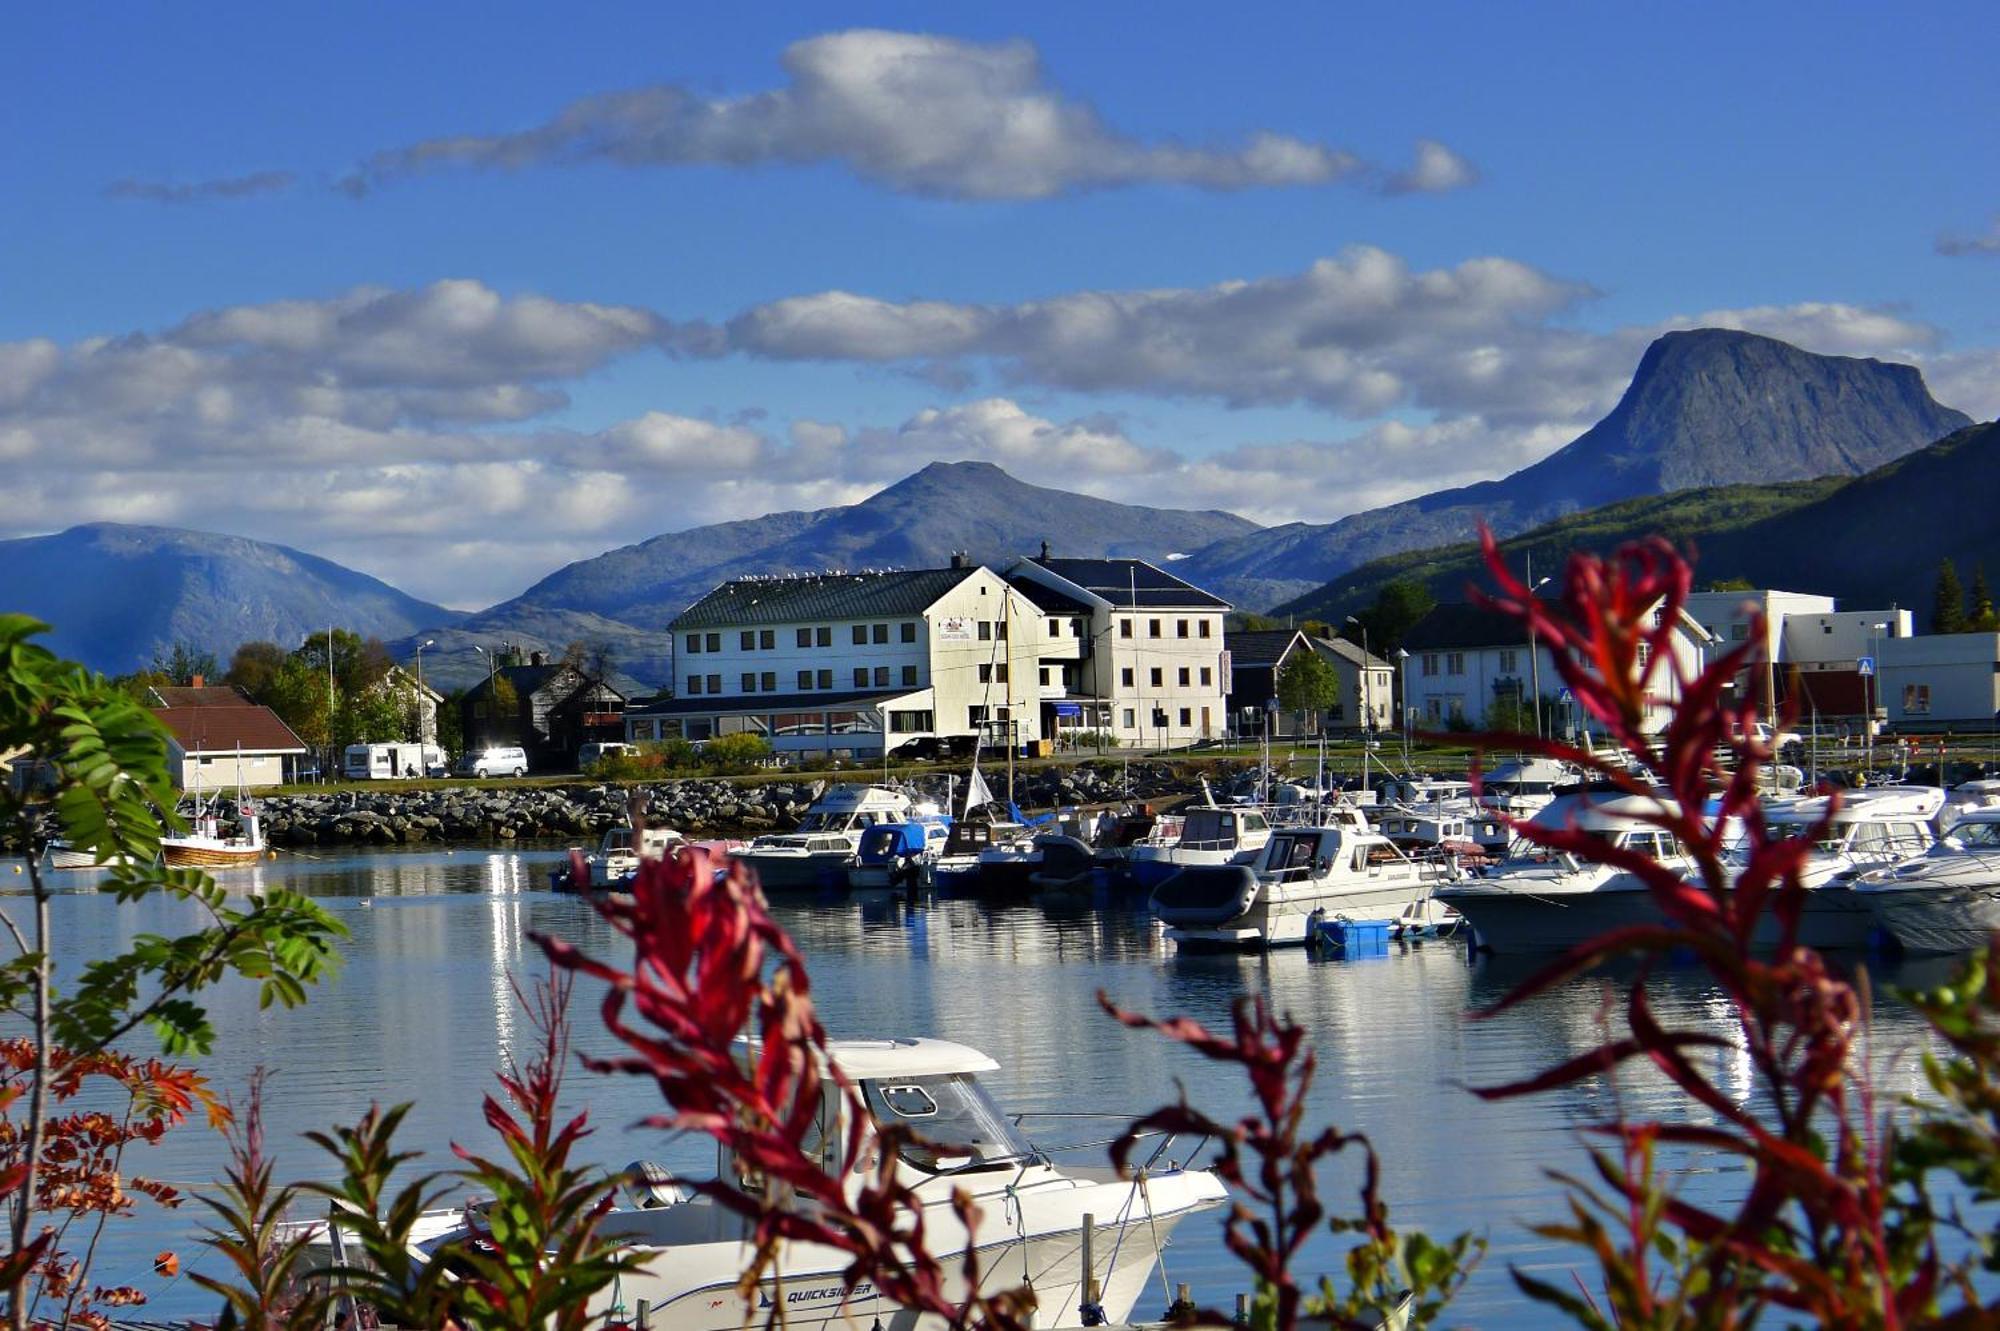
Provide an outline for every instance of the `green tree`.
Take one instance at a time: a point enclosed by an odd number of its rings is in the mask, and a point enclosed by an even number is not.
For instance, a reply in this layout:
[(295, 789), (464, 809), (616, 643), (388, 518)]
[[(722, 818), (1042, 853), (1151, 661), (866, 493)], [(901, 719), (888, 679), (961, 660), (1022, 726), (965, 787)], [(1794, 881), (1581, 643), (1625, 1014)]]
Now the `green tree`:
[(1362, 626), (1366, 629), (1367, 646), (1377, 657), (1386, 657), (1397, 649), (1408, 630), (1435, 607), (1437, 601), (1426, 585), (1414, 580), (1400, 579), (1383, 585), (1370, 607), (1355, 614), (1361, 625), (1344, 625), (1343, 635), (1359, 645), (1362, 641)]
[(437, 742), (447, 753), (456, 754), (463, 752), (465, 744), (462, 713), (466, 690), (457, 688), (445, 694), (437, 708)]
[[(14, 1257), (30, 1250), (51, 1089), (51, 1051), (60, 1046), (69, 1058), (101, 1052), (143, 1026), (171, 1053), (207, 1053), (215, 1033), (192, 995), (234, 974), (258, 981), (264, 1002), (294, 1006), (338, 961), (332, 942), (346, 930), (307, 897), (284, 890), (246, 896), (225, 892), (201, 871), (161, 867), (162, 810), (174, 807), (165, 730), (145, 708), (103, 678), (57, 656), (35, 641), (48, 626), (21, 615), (0, 615), (0, 752), (28, 755), (46, 765), (49, 782), (0, 785), (0, 815), (22, 848), (31, 916), (24, 925), (0, 910), (0, 926), (20, 944), (16, 956), (0, 966), (0, 1012), (13, 1018), (32, 1040), (36, 1061), (28, 1082), (28, 1121), (13, 1128), (14, 1161), (24, 1174), (12, 1194), (11, 1238)], [(39, 864), (50, 816), (68, 843), (108, 866), (101, 888), (127, 903), (160, 892), (195, 906), (200, 927), (178, 938), (141, 933), (130, 951), (85, 963), (66, 989), (57, 987), (50, 958), (55, 954), (50, 889)], [(6, 1261), (11, 1326), (24, 1327), (28, 1316), (27, 1265)]]
[(1310, 716), (1313, 720), (1313, 731), (1318, 732), (1320, 716), (1339, 702), (1339, 679), (1334, 669), (1315, 650), (1299, 649), (1292, 652), (1286, 659), (1277, 676), (1276, 691), (1280, 704), (1299, 718)]
[(1713, 580), (1708, 585), (1708, 590), (1712, 592), (1748, 592), (1756, 590), (1755, 584), (1748, 579), (1739, 577)]
[(214, 653), (185, 641), (177, 640), (165, 651), (155, 650), (152, 671), (165, 676), (171, 685), (188, 687), (198, 677), (208, 680), (216, 678), (220, 673)]
[(288, 659), (285, 650), (275, 642), (261, 640), (244, 643), (237, 648), (223, 677), (226, 682), (241, 689), (252, 698), (269, 706), (265, 695)]
[(1965, 626), (1966, 631), (1991, 632), (2000, 627), (2000, 617), (1996, 617), (1993, 598), (1982, 564), (1975, 566), (1970, 592), (1970, 605)]

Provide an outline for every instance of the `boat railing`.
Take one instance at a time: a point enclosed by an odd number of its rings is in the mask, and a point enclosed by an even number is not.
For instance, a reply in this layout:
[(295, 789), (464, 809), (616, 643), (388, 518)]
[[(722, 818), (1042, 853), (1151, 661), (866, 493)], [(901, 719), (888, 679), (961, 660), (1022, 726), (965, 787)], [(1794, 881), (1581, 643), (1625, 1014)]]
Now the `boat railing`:
[[(1008, 1116), (1015, 1127), (1023, 1127), (1025, 1119), (1055, 1119), (1117, 1122), (1130, 1125), (1134, 1120), (1130, 1115), (1107, 1111), (1021, 1111)], [(1158, 1140), (1138, 1169), (1151, 1171), (1171, 1148), (1174, 1142), (1185, 1134), (1159, 1129), (1151, 1129), (1129, 1134), (1132, 1142)], [(1048, 1147), (1037, 1147), (1051, 1153), (1107, 1148), (1128, 1137), (1128, 1133), (1121, 1132), (1109, 1137)], [(1199, 1157), (1209, 1144), (1210, 1136), (1204, 1133), (1182, 1160), (1191, 1161)]]

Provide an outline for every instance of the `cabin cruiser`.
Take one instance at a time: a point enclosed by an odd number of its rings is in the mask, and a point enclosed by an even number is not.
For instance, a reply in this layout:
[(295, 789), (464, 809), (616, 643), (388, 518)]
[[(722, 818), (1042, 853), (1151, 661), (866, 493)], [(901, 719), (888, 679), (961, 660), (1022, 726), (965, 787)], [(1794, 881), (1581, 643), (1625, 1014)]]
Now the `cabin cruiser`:
[(1465, 807), (1413, 808), (1393, 805), (1377, 812), (1375, 829), (1411, 857), (1432, 859), (1446, 857), (1462, 862), (1477, 863), (1504, 855), (1511, 834), (1501, 815), (1469, 805)]
[(849, 887), (854, 891), (880, 891), (899, 887), (915, 890), (925, 883), (950, 836), (951, 822), (938, 818), (919, 821), (878, 824), (863, 831), (855, 860), (848, 870)]
[(844, 887), (847, 868), (857, 853), (863, 831), (880, 823), (909, 821), (915, 809), (907, 793), (883, 786), (843, 784), (832, 787), (810, 809), (793, 832), (760, 836), (734, 854), (737, 860), (756, 873), (761, 886), (767, 891)]
[(1853, 880), (1853, 894), (1867, 903), (1877, 924), (1907, 953), (1954, 953), (1986, 948), (1993, 930), (2000, 929), (2000, 807), (1972, 809), (1949, 827), (1945, 836), (1922, 855), (1891, 867), (1864, 872)]
[[(1083, 1168), (1054, 1162), (991, 1099), (979, 1078), (999, 1065), (975, 1049), (934, 1038), (833, 1042), (828, 1052), (860, 1093), (868, 1118), (857, 1126), (844, 1121), (849, 1104), (828, 1077), (813, 1145), (829, 1168), (837, 1166), (851, 1127), (859, 1130), (865, 1160), (877, 1127), (893, 1123), (916, 1134), (897, 1162), (899, 1177), (917, 1195), (926, 1244), (941, 1260), (949, 1299), (966, 1298), (959, 1252), (975, 1249), (988, 1295), (1029, 1282), (1036, 1296), (1038, 1325), (1071, 1326), (1086, 1324), (1084, 1253), (1089, 1252), (1103, 1320), (1122, 1324), (1151, 1281), (1166, 1239), (1181, 1219), (1222, 1204), (1227, 1191), (1211, 1171), (1183, 1167), (1172, 1158), (1173, 1138), (1160, 1139), (1141, 1180), (1122, 1180), (1108, 1167)], [(841, 1250), (800, 1242), (784, 1242), (750, 1309), (736, 1286), (755, 1258), (741, 1217), (643, 1161), (628, 1171), (627, 1202), (603, 1215), (599, 1234), (624, 1245), (636, 1261), (615, 1286), (593, 1297), (592, 1314), (645, 1303), (653, 1325), (688, 1331), (732, 1331), (775, 1314), (791, 1329), (869, 1326), (910, 1331), (920, 1319), (881, 1297), (868, 1282), (848, 1292), (841, 1276), (850, 1259)], [(426, 1258), (446, 1253), (469, 1234), (463, 1210), (426, 1216), (419, 1251)], [(952, 1198), (967, 1193), (979, 1215), (970, 1231), (957, 1217)], [(717, 1161), (724, 1177), (747, 1178), (747, 1166), (727, 1157)], [(325, 1225), (313, 1224), (307, 1235), (326, 1243)], [(1085, 1218), (1095, 1221), (1090, 1243), (1082, 1237)]]
[(719, 855), (742, 843), (722, 841), (689, 842), (680, 832), (665, 826), (646, 825), (635, 841), (632, 827), (620, 825), (606, 829), (595, 851), (583, 856), (584, 874), (580, 880), (574, 867), (574, 848), (571, 860), (550, 871), (551, 889), (562, 893), (596, 889), (621, 890), (636, 876), (643, 862), (660, 862), (677, 855), (692, 844)]
[(1571, 765), (1546, 757), (1535, 757), (1496, 766), (1482, 775), (1477, 800), (1484, 808), (1526, 820), (1552, 802), (1561, 790), (1581, 785), (1583, 776)]
[(1209, 805), (1185, 809), (1177, 837), (1170, 842), (1145, 839), (1133, 845), (1127, 861), (1135, 884), (1151, 891), (1182, 870), (1191, 866), (1214, 866), (1248, 862), (1267, 844), (1271, 836), (1270, 819), (1258, 808)]
[[(1766, 835), (1773, 839), (1815, 838), (1802, 864), (1800, 878), (1808, 894), (1799, 921), (1797, 942), (1815, 948), (1861, 948), (1867, 946), (1875, 923), (1869, 900), (1849, 889), (1861, 873), (1895, 864), (1925, 853), (1935, 842), (1932, 826), (1946, 795), (1936, 787), (1894, 786), (1848, 791), (1837, 799), (1814, 797), (1774, 803), (1765, 808)], [(1775, 942), (1776, 921), (1761, 920), (1757, 942)], [(1730, 858), (1739, 870), (1747, 853), (1739, 848)]]
[(1334, 805), (1325, 824), (1277, 829), (1249, 863), (1190, 866), (1158, 886), (1149, 906), (1181, 949), (1251, 949), (1307, 943), (1315, 920), (1338, 918), (1353, 920), (1391, 918), (1426, 900), (1456, 872), (1442, 865), (1413, 862), (1352, 807)]
[[(1621, 868), (1584, 861), (1572, 853), (1551, 850), (1517, 836), (1506, 859), (1438, 889), (1435, 897), (1464, 916), (1475, 932), (1475, 945), (1501, 954), (1564, 951), (1615, 928), (1662, 919), (1644, 879)], [(1672, 804), (1646, 796), (1577, 793), (1558, 796), (1530, 821), (1538, 825), (1573, 826), (1614, 846), (1649, 855), (1677, 874), (1692, 875), (1696, 867), (1674, 836), (1647, 819), (1673, 810)]]

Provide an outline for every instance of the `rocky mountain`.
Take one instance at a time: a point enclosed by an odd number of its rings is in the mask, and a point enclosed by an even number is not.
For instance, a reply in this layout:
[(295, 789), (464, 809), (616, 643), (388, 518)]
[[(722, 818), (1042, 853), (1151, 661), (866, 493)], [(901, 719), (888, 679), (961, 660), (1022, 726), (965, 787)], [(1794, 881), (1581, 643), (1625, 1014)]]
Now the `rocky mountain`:
[(1137, 556), (1158, 562), (1257, 529), (1252, 522), (1228, 513), (1139, 507), (1028, 484), (987, 462), (939, 463), (929, 466), (857, 504), (805, 513), (794, 512), (672, 533), (565, 567), (482, 617), (551, 609), (586, 611), (650, 628), (663, 627), (686, 606), (726, 579), (742, 575), (866, 568), (942, 566), (958, 550), (978, 560), (1002, 561), (1034, 552), (1045, 539), (1061, 554), (1083, 556)]
[(1623, 398), (1603, 420), (1556, 453), (1501, 480), (1439, 492), (1323, 525), (1296, 524), (1247, 533), (1198, 551), (1178, 571), (1243, 606), (1270, 605), (1292, 600), (1374, 559), (1469, 539), (1482, 518), (1501, 534), (1521, 532), (1565, 515), (1624, 499), (1701, 487), (1860, 475), (1971, 424), (1966, 415), (1935, 402), (1914, 366), (1810, 353), (1771, 338), (1729, 330), (1702, 329), (1663, 335), (1647, 349)]
[[(1917, 609), (1919, 621), (1928, 617), (1938, 564), (1950, 557), (1967, 577), (1979, 565), (2000, 576), (2000, 511), (1990, 500), (2000, 482), (2000, 423), (1962, 430), (1860, 477), (1701, 489), (1622, 502), (1558, 520), (1502, 542), (1503, 555), (1517, 568), (1530, 555), (1538, 570), (1556, 572), (1570, 550), (1608, 551), (1640, 536), (1659, 534), (1697, 553), (1699, 583), (1740, 578), (1759, 586), (1833, 595), (1850, 604), (1882, 608), (1893, 602)], [(1410, 579), (1425, 583), (1439, 600), (1463, 600), (1469, 583), (1484, 583), (1484, 568), (1476, 545), (1460, 544), (1375, 560), (1279, 608), (1279, 613), (1338, 621), (1371, 601), (1389, 580)]]
[(409, 596), (372, 577), (291, 548), (242, 538), (182, 529), (102, 523), (75, 527), (53, 535), (0, 541), (0, 569), (5, 569), (6, 591), (0, 609), (30, 614), (53, 625), (51, 649), (111, 674), (150, 666), (155, 654), (183, 641), (215, 652), (223, 663), (244, 640), (268, 639), (290, 647), (332, 623), (389, 640), (427, 624), (452, 625), (459, 614)]
[(662, 630), (648, 630), (588, 612), (515, 605), (503, 610), (498, 607), (462, 618), (454, 624), (422, 630), (387, 644), (398, 660), (411, 660), (419, 643), (426, 644), (423, 658), (425, 681), (444, 691), (468, 686), (487, 676), (489, 665), (484, 652), (496, 652), (511, 646), (524, 658), (539, 650), (553, 660), (561, 657), (571, 643), (582, 642), (591, 650), (603, 649), (611, 663), (610, 681), (629, 697), (650, 695), (673, 677), (672, 635)]

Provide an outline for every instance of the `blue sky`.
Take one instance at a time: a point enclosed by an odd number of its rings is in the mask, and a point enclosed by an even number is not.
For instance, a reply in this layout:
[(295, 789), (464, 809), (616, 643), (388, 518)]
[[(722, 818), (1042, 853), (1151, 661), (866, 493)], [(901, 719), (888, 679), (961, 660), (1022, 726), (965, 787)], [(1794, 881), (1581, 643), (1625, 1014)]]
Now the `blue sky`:
[(1140, 501), (1235, 508), (1262, 521), (1317, 520), (1519, 467), (1566, 441), (1610, 405), (1650, 336), (1695, 322), (1733, 323), (1828, 351), (1915, 360), (1941, 399), (1984, 418), (2000, 410), (2000, 209), (1987, 7), (1430, 5), (1385, 13), (1336, 6), (788, 7), (737, 13), (668, 6), (483, 6), (67, 7), (15, 14), (1, 62), (0, 467), (18, 493), (0, 536), (107, 518), (226, 530), (305, 546), (452, 605), (499, 600), (559, 562), (700, 521), (852, 500), (934, 457), (990, 456), (1029, 479)]

